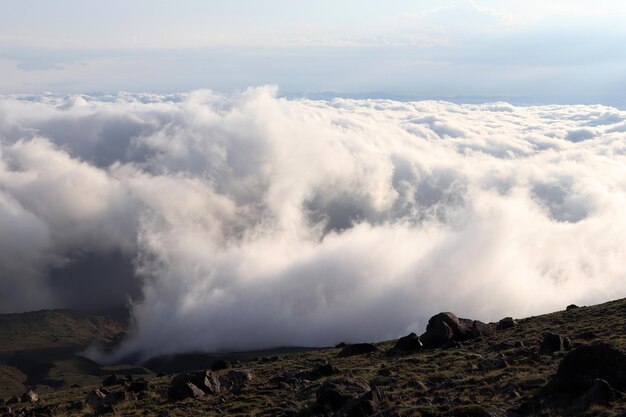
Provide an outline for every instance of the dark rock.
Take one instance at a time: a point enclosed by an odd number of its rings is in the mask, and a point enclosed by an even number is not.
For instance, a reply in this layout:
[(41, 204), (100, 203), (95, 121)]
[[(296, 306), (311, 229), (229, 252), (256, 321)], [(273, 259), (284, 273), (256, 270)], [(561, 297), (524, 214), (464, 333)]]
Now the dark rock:
[(471, 327), (471, 338), (484, 337), (490, 337), (495, 335), (495, 330), (490, 325), (477, 320), (474, 320)]
[(102, 386), (106, 387), (110, 386), (121, 385), (125, 382), (123, 380), (118, 378), (116, 374), (113, 374), (103, 380), (102, 382)]
[(449, 312), (444, 312), (431, 317), (428, 323), (425, 333), (419, 337), (425, 348), (437, 348), (446, 346), (451, 342), (460, 342), (483, 336), (488, 337), (492, 336), (496, 333), (490, 325), (474, 320), (460, 318)]
[(316, 380), (325, 377), (330, 376), (341, 373), (341, 371), (330, 363), (327, 363), (314, 368), (310, 371), (309, 371), (306, 379), (312, 380)]
[(101, 415), (116, 414), (117, 412), (117, 410), (110, 404), (106, 405), (105, 405), (97, 409), (95, 414), (97, 415)]
[(221, 392), (221, 385), (219, 379), (213, 372), (209, 371), (203, 371), (194, 373), (187, 374), (189, 378), (189, 382), (193, 383), (197, 387), (202, 390), (206, 394), (215, 394)]
[(576, 335), (575, 339), (589, 340), (593, 340), (598, 339), (598, 335), (596, 334), (592, 331), (586, 331)]
[(175, 379), (167, 390), (167, 394), (168, 398), (172, 401), (180, 401), (189, 398), (197, 398), (205, 396), (204, 392), (192, 383), (191, 382), (187, 382), (181, 379), (177, 380)]
[[(200, 397), (206, 394), (215, 394), (221, 392), (221, 384), (217, 376), (210, 371), (201, 371), (203, 372), (188, 373), (184, 373), (176, 375), (170, 384), (167, 394), (170, 399), (174, 401), (178, 401), (192, 397)], [(199, 390), (202, 394), (201, 396), (196, 390)]]
[(79, 411), (83, 409), (85, 405), (85, 402), (81, 401), (73, 401), (75, 402), (70, 402), (66, 407), (68, 411)]
[(6, 401), (6, 404), (9, 405), (21, 403), (21, 397), (17, 396), (14, 396), (12, 397)]
[(39, 401), (39, 396), (34, 391), (30, 390), (29, 391), (22, 395), (21, 400), (25, 403), (33, 403)]
[(370, 390), (370, 386), (365, 382), (357, 380), (345, 378), (326, 381), (317, 391), (316, 395), (317, 405), (324, 409), (338, 410), (352, 400), (359, 397)]
[(626, 355), (623, 351), (604, 343), (594, 344), (594, 345), (578, 347), (561, 360), (555, 378), (555, 384), (558, 391), (565, 392), (583, 392), (593, 386), (597, 379), (602, 379), (616, 389), (622, 391), (626, 391)]
[(231, 363), (225, 360), (218, 360), (213, 363), (211, 370), (215, 372), (218, 371), (227, 369), (231, 368)]
[(492, 349), (497, 352), (502, 351), (509, 350), (515, 348), (515, 343), (508, 341), (503, 341), (498, 343), (491, 346)]
[(566, 307), (566, 311), (570, 311), (572, 310), (579, 309), (579, 306), (578, 306), (574, 304), (571, 304)]
[(550, 332), (547, 332), (544, 337), (541, 343), (540, 347), (540, 351), (544, 353), (551, 353), (561, 351), (566, 351), (571, 349), (571, 343), (569, 339), (558, 334)]
[(377, 412), (382, 408), (383, 400), (383, 394), (379, 388), (374, 388), (354, 400), (350, 401), (345, 405), (342, 408), (339, 414), (348, 417), (367, 417)]
[(132, 381), (129, 386), (128, 389), (129, 392), (137, 393), (146, 391), (150, 388), (149, 387), (148, 381), (147, 381), (143, 379), (137, 379), (139, 380)]
[(9, 406), (0, 406), (0, 415), (7, 416), (12, 415), (13, 413), (13, 411), (11, 407)]
[(594, 383), (588, 391), (582, 396), (581, 401), (583, 408), (588, 408), (595, 405), (610, 405), (616, 398), (615, 392), (611, 386), (607, 381), (600, 379), (596, 379)]
[(49, 405), (43, 405), (43, 406), (32, 409), (30, 415), (38, 417), (53, 417), (57, 415), (58, 415), (58, 408), (57, 406)]
[(399, 339), (398, 340), (392, 350), (395, 351), (407, 352), (411, 352), (419, 350), (423, 348), (422, 343), (419, 338), (415, 333), (410, 333), (410, 334)]
[(347, 345), (339, 352), (338, 357), (346, 357), (365, 354), (377, 351), (377, 347), (372, 344), (368, 343), (359, 343)]
[(378, 376), (382, 376), (387, 377), (391, 375), (391, 370), (388, 368), (383, 364), (382, 364), (377, 374)]
[(243, 369), (245, 370), (235, 370), (229, 371), (225, 378), (237, 384), (242, 385), (254, 380), (255, 374), (250, 370)]
[(341, 342), (336, 345), (335, 344), (335, 348), (344, 348), (347, 344), (345, 342)]
[(78, 384), (73, 384), (69, 387), (72, 388), (79, 388), (82, 387)]
[(497, 330), (503, 330), (514, 327), (518, 324), (517, 323), (512, 317), (505, 317), (498, 322), (497, 326)]
[(105, 405), (105, 401), (106, 395), (103, 391), (99, 389), (94, 389), (96, 390), (91, 391), (86, 395), (85, 400), (86, 404), (93, 409), (96, 410)]

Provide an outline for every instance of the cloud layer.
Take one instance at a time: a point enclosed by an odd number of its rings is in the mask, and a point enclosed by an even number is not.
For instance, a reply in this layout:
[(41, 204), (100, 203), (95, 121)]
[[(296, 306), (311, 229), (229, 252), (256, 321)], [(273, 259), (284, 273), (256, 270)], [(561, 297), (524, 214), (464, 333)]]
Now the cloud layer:
[(0, 101), (0, 305), (5, 312), (47, 307), (107, 308), (132, 299), (134, 335), (118, 354), (141, 351), (145, 357), (188, 350), (237, 350), (285, 345), (328, 345), (343, 341), (373, 341), (423, 329), (429, 316), (444, 309), (484, 320), (543, 312), (572, 303), (592, 303), (626, 295), (626, 219), (626, 112), (603, 106), (514, 107), (506, 103), (463, 105), (432, 101), (407, 103), (382, 100), (349, 100), (315, 101), (278, 99), (270, 86), (225, 96), (202, 90), (185, 95), (47, 96), (5, 96)]

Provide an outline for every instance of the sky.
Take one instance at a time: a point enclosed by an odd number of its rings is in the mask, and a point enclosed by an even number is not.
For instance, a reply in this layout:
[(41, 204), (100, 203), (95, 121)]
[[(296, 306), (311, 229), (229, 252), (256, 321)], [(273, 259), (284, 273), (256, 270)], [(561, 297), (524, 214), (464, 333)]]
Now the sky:
[(0, 94), (52, 92), (61, 93), (115, 92), (122, 91), (178, 92), (204, 88), (227, 92), (268, 84), (277, 85), (282, 95), (324, 98), (335, 96), (386, 97), (401, 99), (439, 98), (465, 102), (502, 100), (520, 104), (574, 103), (626, 105), (626, 31), (622, 23), (626, 17), (626, 3), (617, 0), (523, 1), (483, 0), (307, 1), (263, 0), (204, 1), (138, 0), (132, 1), (27, 0), (0, 2)]

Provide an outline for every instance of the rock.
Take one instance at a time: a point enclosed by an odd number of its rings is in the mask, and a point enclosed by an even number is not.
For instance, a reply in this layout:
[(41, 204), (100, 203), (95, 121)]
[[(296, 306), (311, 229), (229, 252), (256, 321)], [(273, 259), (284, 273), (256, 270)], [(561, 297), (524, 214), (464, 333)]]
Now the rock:
[(600, 379), (596, 379), (594, 383), (588, 391), (583, 395), (581, 399), (581, 403), (583, 408), (589, 408), (595, 405), (609, 405), (614, 401), (616, 397), (615, 392), (611, 386), (607, 381)]
[(31, 409), (30, 416), (43, 417), (53, 417), (58, 415), (58, 407), (53, 405), (45, 405)]
[(14, 396), (12, 397), (6, 401), (6, 404), (9, 405), (21, 403), (21, 397), (17, 396)]
[(111, 386), (123, 384), (123, 380), (119, 379), (118, 378), (116, 374), (113, 374), (103, 380), (102, 382), (102, 386), (106, 387)]
[(189, 382), (193, 383), (197, 387), (201, 389), (205, 394), (215, 394), (221, 392), (221, 385), (219, 379), (213, 372), (209, 371), (203, 371), (189, 374)]
[(175, 379), (170, 386), (167, 391), (167, 397), (172, 401), (180, 401), (189, 398), (197, 398), (205, 396), (204, 392), (192, 383), (184, 380), (182, 378), (178, 380)]
[(95, 414), (97, 415), (101, 415), (116, 414), (117, 412), (117, 410), (110, 404), (106, 405), (105, 405), (97, 409)]
[(422, 343), (419, 338), (415, 333), (410, 333), (410, 334), (399, 339), (394, 346), (392, 350), (393, 351), (407, 352), (411, 352), (419, 350), (423, 348)]
[(346, 357), (365, 354), (377, 351), (378, 349), (373, 344), (367, 343), (359, 343), (347, 345), (339, 352), (338, 357)]
[(330, 363), (327, 363), (314, 368), (310, 371), (309, 371), (306, 379), (312, 380), (316, 380), (325, 377), (330, 376), (341, 373), (341, 371)]
[(378, 388), (374, 388), (354, 400), (347, 402), (342, 408), (338, 414), (347, 417), (368, 417), (382, 409), (383, 397), (382, 391)]
[(626, 391), (626, 353), (606, 343), (600, 343), (588, 346), (581, 346), (569, 353), (560, 362), (555, 378), (555, 386), (559, 392), (583, 392), (593, 386), (598, 378), (604, 380), (614, 388), (621, 391)]
[(505, 317), (498, 322), (497, 326), (497, 330), (503, 330), (517, 326), (517, 322), (511, 317)]
[(137, 379), (139, 380), (132, 381), (129, 386), (128, 389), (129, 392), (137, 393), (147, 391), (149, 387), (148, 381), (144, 379)]
[(317, 405), (324, 409), (338, 410), (352, 400), (359, 397), (370, 390), (370, 386), (366, 383), (362, 381), (346, 378), (337, 379), (327, 381), (316, 391), (316, 399)]
[[(200, 371), (202, 372), (188, 373), (182, 373), (175, 376), (168, 389), (168, 398), (174, 401), (179, 401), (187, 398), (196, 397), (200, 397), (206, 394), (215, 394), (221, 392), (221, 385), (220, 381), (214, 373), (210, 371)], [(201, 396), (196, 390), (199, 390), (202, 394)]]
[(255, 376), (251, 370), (247, 370), (233, 370), (229, 372), (226, 376), (228, 380), (237, 385), (243, 385), (253, 380)]
[(218, 371), (227, 369), (231, 368), (231, 363), (225, 360), (216, 360), (212, 365), (211, 370), (215, 372)]
[(94, 389), (96, 390), (91, 391), (86, 395), (85, 400), (86, 404), (90, 407), (95, 410), (105, 405), (105, 401), (106, 395), (103, 391), (99, 389)]
[(569, 338), (551, 332), (547, 332), (544, 337), (540, 345), (540, 351), (544, 353), (551, 353), (561, 351), (566, 351), (571, 349), (571, 343)]
[(343, 348), (348, 345), (344, 342), (342, 342), (338, 343), (336, 346), (335, 344), (335, 348)]
[(0, 406), (0, 415), (6, 416), (8, 415), (12, 415), (13, 413), (13, 411), (11, 407), (9, 406)]
[(29, 391), (22, 395), (21, 400), (25, 403), (33, 403), (39, 401), (39, 396), (34, 391), (30, 390)]
[(571, 304), (566, 307), (566, 311), (570, 311), (572, 310), (579, 309), (579, 306), (578, 306), (574, 304)]
[(598, 339), (598, 335), (596, 334), (592, 331), (585, 331), (576, 335), (575, 339), (589, 340), (593, 340)]
[(490, 346), (494, 351), (498, 352), (512, 349), (516, 347), (514, 342), (507, 341), (503, 341), (496, 344)]
[(480, 321), (474, 320), (472, 324), (471, 331), (471, 338), (484, 337), (490, 337), (495, 335), (495, 330), (489, 325)]
[(450, 344), (450, 342), (460, 342), (483, 336), (486, 337), (492, 336), (496, 333), (490, 325), (474, 320), (460, 318), (449, 312), (444, 312), (431, 317), (428, 323), (425, 333), (419, 337), (425, 348), (436, 348), (443, 347)]

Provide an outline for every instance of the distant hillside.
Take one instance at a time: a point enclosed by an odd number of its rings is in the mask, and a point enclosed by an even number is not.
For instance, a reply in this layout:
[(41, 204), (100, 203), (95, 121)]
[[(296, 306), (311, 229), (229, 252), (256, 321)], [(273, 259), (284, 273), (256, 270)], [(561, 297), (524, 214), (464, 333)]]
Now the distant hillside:
[(43, 310), (32, 312), (0, 315), (0, 352), (39, 348), (83, 346), (98, 340), (104, 340), (109, 339), (126, 330), (122, 323), (109, 317), (86, 315), (67, 310)]
[(122, 374), (145, 375), (151, 373), (143, 368), (131, 365), (123, 365), (112, 367), (104, 367), (80, 355), (84, 349), (94, 343), (108, 344), (119, 340), (126, 328), (122, 322), (110, 317), (83, 314), (67, 310), (45, 310), (33, 312), (0, 315), (0, 397), (7, 397), (24, 391), (29, 388), (33, 388), (40, 392), (66, 388), (76, 384), (81, 386), (96, 383), (105, 375), (114, 371)]

